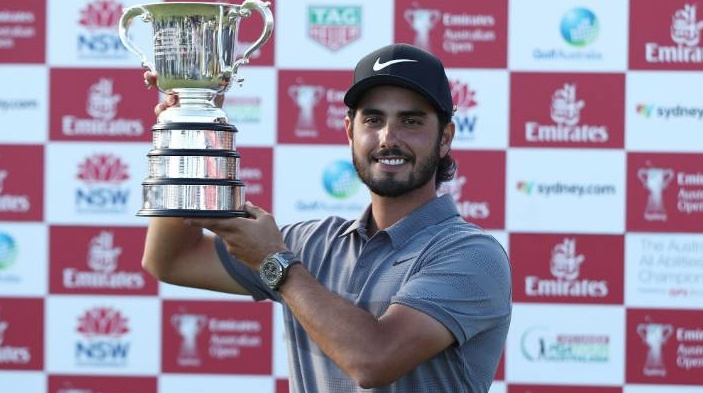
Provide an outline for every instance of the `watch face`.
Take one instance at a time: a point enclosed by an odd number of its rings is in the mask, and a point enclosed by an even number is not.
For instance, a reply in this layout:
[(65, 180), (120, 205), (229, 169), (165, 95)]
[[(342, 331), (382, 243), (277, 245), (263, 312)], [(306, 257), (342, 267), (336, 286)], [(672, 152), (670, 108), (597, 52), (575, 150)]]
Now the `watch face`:
[(260, 273), (262, 278), (268, 285), (272, 285), (276, 283), (280, 279), (282, 271), (281, 267), (274, 261), (266, 260), (261, 266)]

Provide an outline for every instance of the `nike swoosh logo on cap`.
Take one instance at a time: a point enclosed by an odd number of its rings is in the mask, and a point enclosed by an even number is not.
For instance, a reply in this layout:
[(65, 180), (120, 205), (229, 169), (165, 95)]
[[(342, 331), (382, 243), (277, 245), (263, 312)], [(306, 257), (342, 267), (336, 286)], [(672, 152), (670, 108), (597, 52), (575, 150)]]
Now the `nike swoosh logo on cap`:
[(396, 59), (381, 63), (379, 58), (378, 58), (372, 67), (373, 71), (379, 71), (393, 64), (404, 62), (417, 62), (417, 60), (407, 59)]

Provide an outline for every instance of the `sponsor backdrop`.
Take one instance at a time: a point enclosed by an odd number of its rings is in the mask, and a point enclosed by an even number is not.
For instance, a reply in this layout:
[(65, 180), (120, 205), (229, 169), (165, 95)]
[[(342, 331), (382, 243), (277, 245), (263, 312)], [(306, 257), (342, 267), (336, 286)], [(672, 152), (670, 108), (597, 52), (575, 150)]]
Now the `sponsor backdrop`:
[[(488, 229), (508, 248), (514, 268), (514, 320), (492, 393), (703, 393), (703, 100), (703, 0), (496, 0), (492, 1), (370, 0), (278, 0), (271, 3), (275, 19), (274, 35), (239, 71), (245, 82), (227, 92), (224, 107), (235, 126), (247, 198), (275, 214), (280, 224), (333, 214), (355, 218), (370, 200), (354, 171), (341, 125), (346, 109), (342, 100), (358, 58), (389, 42), (411, 42), (440, 56), (448, 68), (455, 104), (457, 129), (453, 152), (459, 164), (457, 177), (439, 190), (452, 195), (463, 217)], [(116, 31), (122, 8), (139, 3), (135, 0), (4, 0), (0, 1), (0, 388), (3, 393), (86, 393), (285, 392), (288, 382), (285, 340), (278, 304), (160, 284), (139, 267), (147, 220), (134, 214), (139, 210), (158, 92), (144, 88), (138, 59), (123, 48)], [(241, 23), (240, 53), (260, 34), (262, 22), (256, 13)], [(135, 42), (148, 50), (151, 27), (136, 20), (132, 32)]]

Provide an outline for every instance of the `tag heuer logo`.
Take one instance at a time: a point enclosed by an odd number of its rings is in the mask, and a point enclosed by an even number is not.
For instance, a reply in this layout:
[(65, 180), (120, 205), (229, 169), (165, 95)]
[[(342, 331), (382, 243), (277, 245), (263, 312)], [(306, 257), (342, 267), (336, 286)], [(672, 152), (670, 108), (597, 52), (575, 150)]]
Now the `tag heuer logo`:
[(326, 6), (314, 6), (308, 8), (308, 14), (309, 20), (308, 33), (309, 37), (325, 46), (331, 50), (335, 51), (358, 39), (361, 34), (361, 7), (357, 6), (342, 7)]

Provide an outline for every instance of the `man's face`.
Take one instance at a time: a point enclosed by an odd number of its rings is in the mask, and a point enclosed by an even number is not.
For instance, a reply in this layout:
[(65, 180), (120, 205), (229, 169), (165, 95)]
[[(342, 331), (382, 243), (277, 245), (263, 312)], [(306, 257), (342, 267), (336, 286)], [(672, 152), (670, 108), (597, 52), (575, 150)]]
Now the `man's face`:
[(379, 86), (369, 90), (359, 101), (352, 124), (347, 122), (347, 132), (352, 149), (353, 161), (360, 178), (373, 193), (383, 196), (395, 197), (420, 188), (429, 187), (434, 190), (434, 178), (440, 155), (448, 152), (448, 142), (444, 136), (440, 139), (438, 118), (432, 105), (420, 95), (410, 90), (393, 86)]

